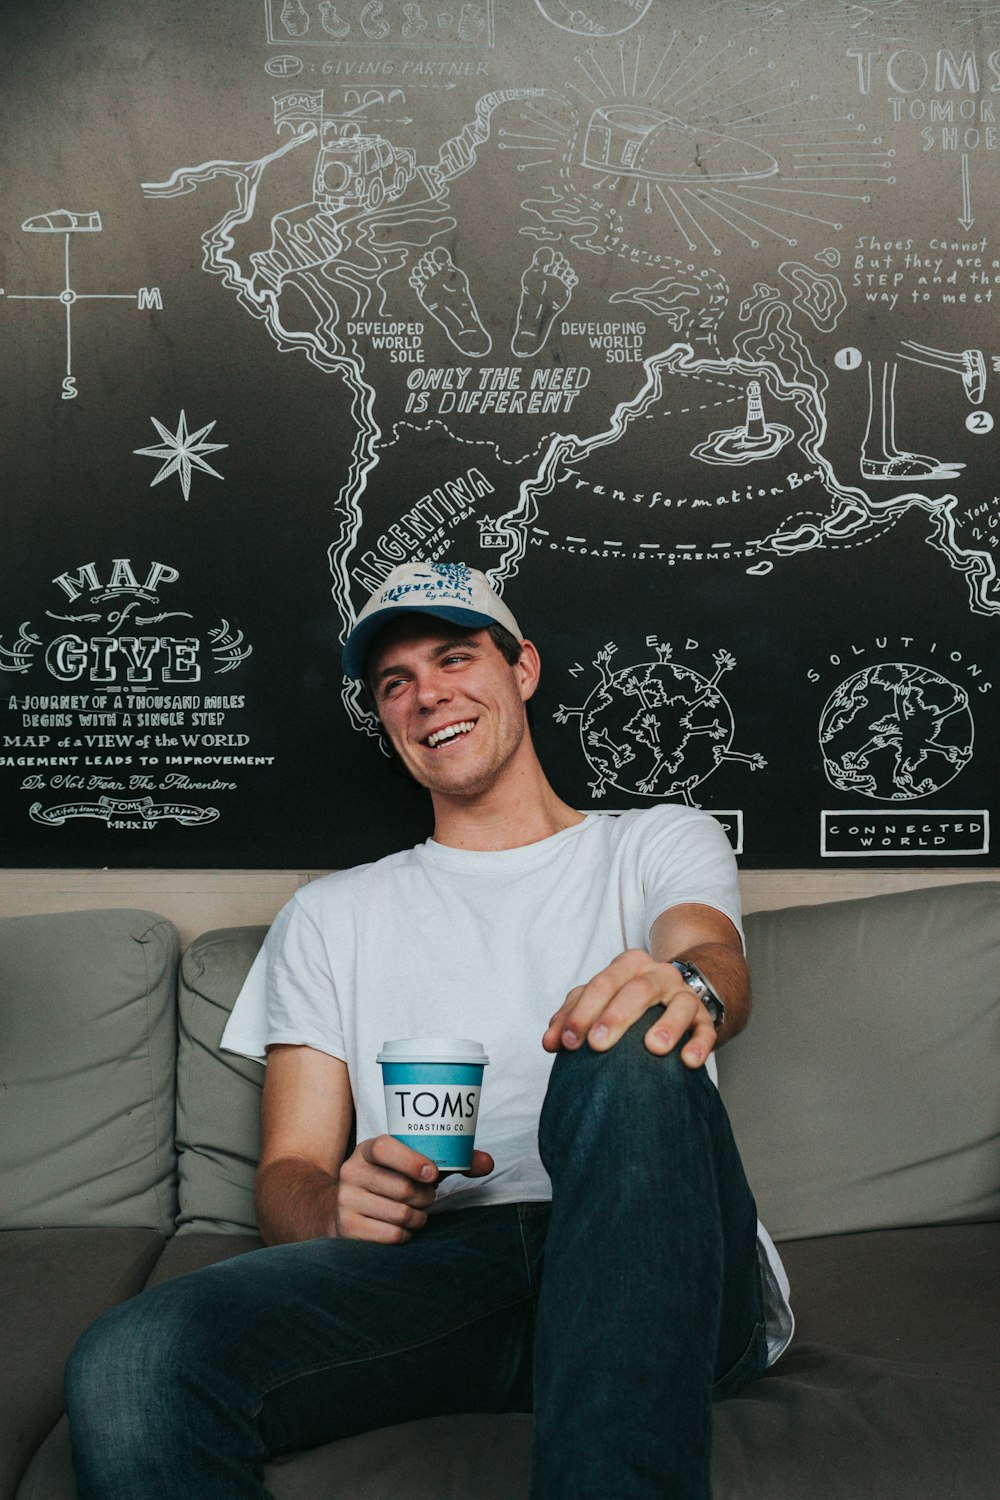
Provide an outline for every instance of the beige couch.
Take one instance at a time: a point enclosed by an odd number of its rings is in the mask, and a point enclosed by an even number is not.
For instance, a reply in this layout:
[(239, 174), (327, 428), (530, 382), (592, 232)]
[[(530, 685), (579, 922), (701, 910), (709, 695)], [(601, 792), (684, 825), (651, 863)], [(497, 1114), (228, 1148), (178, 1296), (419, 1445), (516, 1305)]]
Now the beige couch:
[[(764, 1220), (779, 1242), (791, 1279), (799, 1330), (791, 1349), (767, 1375), (715, 1411), (715, 1500), (994, 1500), (1000, 1463), (1000, 884), (984, 882), (752, 915), (746, 920), (756, 1011), (749, 1032), (720, 1055), (721, 1082)], [(0, 1500), (70, 1500), (75, 1495), (61, 1395), (61, 1367), (78, 1334), (98, 1312), (155, 1281), (256, 1246), (252, 1196), (261, 1068), (217, 1050), (223, 1024), (265, 929), (235, 928), (206, 933), (179, 959), (177, 935), (168, 921), (140, 911), (93, 911), (0, 920)], [(524, 1500), (531, 1419), (469, 1415), (374, 1431), (270, 1466), (267, 1480), (277, 1500)]]

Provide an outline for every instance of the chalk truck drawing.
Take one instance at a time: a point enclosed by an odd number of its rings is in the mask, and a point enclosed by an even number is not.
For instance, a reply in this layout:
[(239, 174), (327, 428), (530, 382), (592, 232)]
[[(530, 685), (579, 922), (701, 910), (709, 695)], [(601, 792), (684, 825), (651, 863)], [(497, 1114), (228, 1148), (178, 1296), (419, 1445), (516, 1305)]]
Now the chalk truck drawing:
[[(641, 27), (616, 41), (597, 37), (571, 60), (571, 76), (483, 94), (459, 128), (418, 161), (351, 111), (337, 113), (320, 91), (292, 91), (274, 100), (278, 147), (247, 162), (208, 161), (143, 186), (149, 198), (169, 199), (222, 176), (236, 183), (234, 206), (203, 235), (204, 261), (285, 353), (299, 351), (321, 372), (338, 377), (349, 405), (349, 457), (332, 503), (331, 590), (345, 633), (368, 590), (405, 558), (425, 556), (478, 563), (502, 589), (533, 549), (602, 558), (609, 568), (730, 567), (762, 578), (789, 556), (878, 540), (905, 514), (924, 515), (927, 542), (948, 560), (974, 614), (1000, 614), (995, 555), (970, 543), (967, 502), (939, 482), (961, 479), (962, 463), (946, 453), (908, 471), (891, 426), (900, 397), (892, 375), (872, 380), (869, 433), (836, 434), (852, 461), (832, 457), (830, 364), (813, 356), (815, 337), (836, 335), (849, 309), (840, 272), (847, 217), (890, 195), (899, 168), (893, 149), (852, 113), (828, 111), (764, 54), (782, 23), (776, 6), (758, 15), (744, 37), (670, 34), (665, 44)], [(587, 332), (611, 319), (643, 345), (630, 363), (600, 363)], [(734, 253), (761, 258), (760, 280), (736, 297), (720, 267)], [(961, 358), (900, 339), (899, 358), (938, 367), (944, 388)], [(358, 728), (374, 732), (354, 686), (344, 685), (344, 701)], [(719, 487), (719, 469), (741, 467), (745, 482)], [(814, 44), (827, 49), (835, 29), (825, 15)], [(322, 156), (344, 168), (328, 185)], [(660, 469), (649, 454), (686, 457)]]
[(399, 197), (414, 175), (416, 162), (415, 153), (411, 148), (397, 148), (380, 136), (361, 133), (359, 123), (323, 121), (314, 181), (314, 199), (324, 208), (334, 213), (349, 211), (369, 212)]

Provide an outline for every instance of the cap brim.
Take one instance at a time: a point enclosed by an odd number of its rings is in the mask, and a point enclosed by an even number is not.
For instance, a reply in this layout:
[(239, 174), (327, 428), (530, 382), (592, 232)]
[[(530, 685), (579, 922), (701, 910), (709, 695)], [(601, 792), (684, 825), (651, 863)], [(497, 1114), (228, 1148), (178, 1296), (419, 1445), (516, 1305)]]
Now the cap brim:
[(345, 676), (355, 680), (364, 680), (367, 659), (375, 637), (395, 619), (416, 614), (434, 617), (467, 629), (488, 627), (499, 622), (489, 615), (477, 611), (444, 605), (440, 606), (405, 604), (387, 606), (365, 617), (357, 623), (344, 644), (342, 656), (342, 667)]

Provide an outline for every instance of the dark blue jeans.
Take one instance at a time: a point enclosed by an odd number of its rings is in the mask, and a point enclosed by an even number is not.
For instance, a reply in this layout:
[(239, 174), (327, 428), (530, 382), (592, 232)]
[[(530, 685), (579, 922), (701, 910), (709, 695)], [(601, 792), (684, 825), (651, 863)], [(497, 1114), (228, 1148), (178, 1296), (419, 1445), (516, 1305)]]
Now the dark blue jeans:
[(708, 1500), (712, 1403), (762, 1371), (766, 1355), (756, 1250), (756, 1214), (723, 1106), (708, 1076), (647, 1052), (641, 1040), (652, 1014), (608, 1053), (559, 1053), (539, 1125), (541, 1150), (553, 1184), (553, 1202), (463, 1209), (438, 1213), (405, 1245), (388, 1247), (347, 1240), (317, 1240), (253, 1252), (160, 1285), (105, 1315), (81, 1339), (67, 1369), (66, 1390), (80, 1500), (265, 1500), (264, 1458), (433, 1413), (534, 1411), (532, 1500)]

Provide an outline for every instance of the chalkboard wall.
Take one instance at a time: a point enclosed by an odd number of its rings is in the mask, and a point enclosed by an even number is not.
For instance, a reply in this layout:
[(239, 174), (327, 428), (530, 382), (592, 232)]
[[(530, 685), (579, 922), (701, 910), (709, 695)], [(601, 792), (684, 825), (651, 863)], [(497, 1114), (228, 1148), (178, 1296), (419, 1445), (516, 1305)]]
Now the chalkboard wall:
[(0, 28), (5, 115), (0, 196), (3, 508), (0, 584), (0, 858), (6, 866), (339, 866), (373, 858), (429, 832), (425, 796), (392, 770), (364, 704), (339, 671), (339, 643), (370, 590), (401, 559), (463, 562), (487, 569), (543, 655), (533, 730), (556, 790), (583, 809), (610, 812), (683, 799), (720, 817), (746, 866), (992, 864), (990, 820), (998, 801), (998, 409), (1000, 8), (977, 0), (914, 0), (904, 4), (507, 0), (432, 5), (391, 0), (5, 0)]

